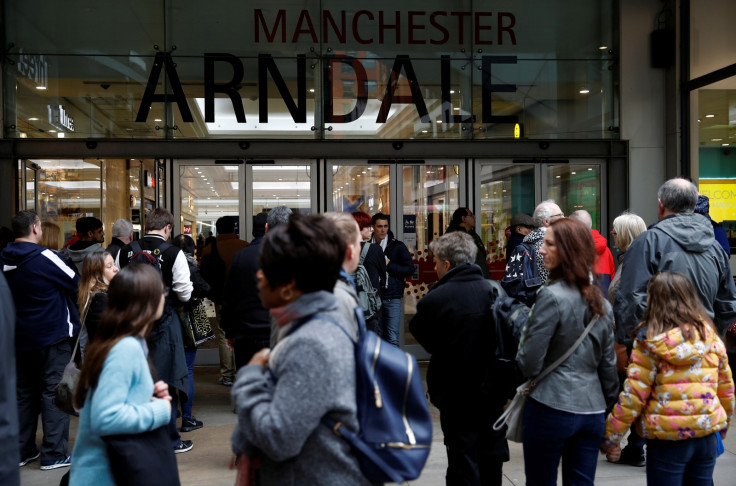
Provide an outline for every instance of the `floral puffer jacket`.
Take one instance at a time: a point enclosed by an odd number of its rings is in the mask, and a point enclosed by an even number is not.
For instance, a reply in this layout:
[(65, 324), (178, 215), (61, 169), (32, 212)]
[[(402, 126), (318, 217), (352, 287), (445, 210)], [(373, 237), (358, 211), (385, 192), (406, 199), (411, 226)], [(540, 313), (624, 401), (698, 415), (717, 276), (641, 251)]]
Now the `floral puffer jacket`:
[(690, 341), (684, 338), (679, 327), (649, 339), (640, 339), (635, 342), (623, 390), (607, 421), (605, 438), (610, 443), (618, 444), (624, 436), (631, 423), (636, 421), (639, 434), (644, 438), (667, 440), (680, 440), (706, 436), (718, 431), (728, 429), (734, 409), (734, 384), (728, 363), (724, 344), (710, 326), (706, 326), (706, 338)]

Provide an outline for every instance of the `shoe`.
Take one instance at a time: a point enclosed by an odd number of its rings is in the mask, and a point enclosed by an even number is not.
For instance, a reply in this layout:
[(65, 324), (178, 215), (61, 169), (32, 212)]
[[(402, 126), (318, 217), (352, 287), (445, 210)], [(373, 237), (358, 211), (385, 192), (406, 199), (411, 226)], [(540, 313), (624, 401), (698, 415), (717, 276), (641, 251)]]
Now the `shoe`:
[(51, 470), (64, 467), (69, 467), (71, 464), (71, 454), (66, 459), (57, 461), (41, 461), (41, 465), (40, 470)]
[(646, 465), (645, 454), (640, 450), (635, 450), (632, 448), (625, 447), (621, 453), (620, 459), (616, 462), (608, 461), (617, 464), (627, 465), (637, 467), (643, 467)]
[(199, 429), (203, 427), (203, 422), (197, 420), (193, 417), (189, 418), (182, 418), (182, 424), (181, 429), (180, 427), (181, 432), (188, 432)]
[(178, 445), (174, 447), (174, 452), (178, 454), (179, 453), (184, 453), (190, 451), (193, 447), (193, 442), (190, 440), (181, 440)]
[(227, 378), (222, 377), (218, 380), (218, 384), (228, 387), (230, 387), (233, 385), (233, 381), (231, 379), (227, 379)]
[(40, 452), (36, 452), (35, 454), (28, 457), (24, 459), (19, 462), (19, 467), (23, 467), (24, 466), (30, 462), (35, 460), (39, 458), (40, 456)]

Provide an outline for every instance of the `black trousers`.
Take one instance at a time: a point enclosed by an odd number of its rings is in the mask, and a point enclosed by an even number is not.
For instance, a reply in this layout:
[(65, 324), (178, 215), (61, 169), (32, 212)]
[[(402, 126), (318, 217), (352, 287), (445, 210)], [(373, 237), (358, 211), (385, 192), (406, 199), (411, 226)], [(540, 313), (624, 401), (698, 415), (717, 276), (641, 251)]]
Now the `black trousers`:
[(74, 339), (65, 339), (57, 343), (41, 349), (28, 351), (16, 351), (17, 395), (19, 426), (19, 446), (22, 459), (33, 456), (39, 450), (35, 443), (39, 412), (42, 418), (43, 440), (40, 449), (41, 461), (53, 461), (64, 460), (68, 455), (68, 443), (70, 416), (56, 409), (54, 404), (55, 388), (61, 380), (64, 369), (70, 360)]
[(498, 432), (493, 430), (493, 418), (491, 412), (481, 415), (445, 412), (440, 410), (440, 422), (443, 433), (448, 459), (448, 466), (446, 476), (446, 486), (501, 486), (503, 481), (502, 468), (503, 462), (509, 461), (509, 451), (504, 430)]

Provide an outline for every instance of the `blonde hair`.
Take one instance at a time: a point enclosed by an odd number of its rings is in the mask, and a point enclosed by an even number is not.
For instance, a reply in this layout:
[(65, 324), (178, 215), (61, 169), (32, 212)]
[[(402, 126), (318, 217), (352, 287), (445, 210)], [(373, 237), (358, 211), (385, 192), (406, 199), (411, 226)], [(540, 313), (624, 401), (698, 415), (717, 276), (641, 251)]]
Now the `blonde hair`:
[(333, 222), (346, 245), (353, 245), (360, 236), (360, 230), (357, 222), (350, 213), (332, 212), (328, 212), (323, 215)]
[(42, 232), (42, 237), (39, 245), (55, 251), (60, 249), (60, 235), (61, 231), (58, 225), (52, 222), (41, 222)]
[(643, 219), (634, 213), (624, 212), (613, 220), (613, 229), (616, 233), (616, 244), (622, 251), (626, 251), (633, 241), (642, 233), (647, 229), (646, 225)]
[(79, 282), (78, 305), (80, 315), (84, 316), (94, 294), (98, 292), (106, 292), (108, 288), (109, 282), (106, 282), (104, 276), (106, 257), (112, 255), (106, 251), (95, 251), (87, 254), (84, 258)]

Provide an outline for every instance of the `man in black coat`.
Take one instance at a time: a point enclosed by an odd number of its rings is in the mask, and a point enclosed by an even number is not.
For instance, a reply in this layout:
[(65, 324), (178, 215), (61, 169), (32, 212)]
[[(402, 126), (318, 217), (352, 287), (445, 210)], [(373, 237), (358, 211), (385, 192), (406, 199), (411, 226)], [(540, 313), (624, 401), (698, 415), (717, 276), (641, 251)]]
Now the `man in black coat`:
[(0, 437), (4, 437), (0, 444), (0, 484), (7, 486), (18, 486), (20, 482), (19, 470), (18, 465), (20, 461), (18, 411), (16, 396), (15, 329), (15, 309), (12, 294), (4, 277), (0, 272), (0, 370), (3, 370), (0, 374)]
[(228, 275), (223, 295), (221, 327), (225, 333), (228, 344), (234, 351), (235, 366), (237, 370), (248, 364), (253, 354), (261, 349), (270, 347), (271, 321), (269, 311), (262, 306), (258, 293), (256, 273), (260, 267), (261, 245), (265, 232), (287, 222), (292, 212), (287, 206), (277, 206), (268, 213), (260, 213), (254, 217), (253, 235), (254, 239), (249, 245), (235, 254)]
[(440, 422), (448, 455), (447, 484), (480, 485), (502, 485), (502, 464), (510, 459), (504, 431), (495, 432), (491, 426), (503, 410), (506, 399), (500, 391), (493, 388), (493, 351), (496, 345), (495, 328), (491, 307), (495, 298), (491, 285), (484, 279), (480, 269), (475, 263), (477, 248), (471, 236), (463, 232), (452, 232), (434, 240), (429, 247), (432, 252), (439, 281), (433, 287), (418, 303), (416, 314), (410, 323), (410, 330), (417, 340), (431, 355), (427, 376), (427, 382), (430, 399), (440, 411)]

